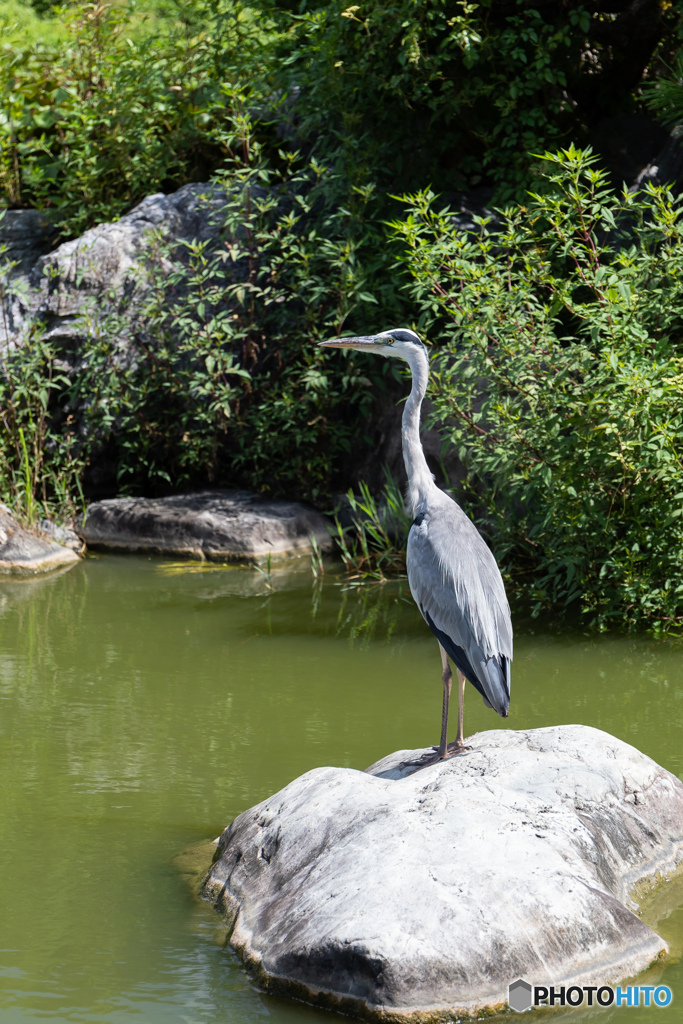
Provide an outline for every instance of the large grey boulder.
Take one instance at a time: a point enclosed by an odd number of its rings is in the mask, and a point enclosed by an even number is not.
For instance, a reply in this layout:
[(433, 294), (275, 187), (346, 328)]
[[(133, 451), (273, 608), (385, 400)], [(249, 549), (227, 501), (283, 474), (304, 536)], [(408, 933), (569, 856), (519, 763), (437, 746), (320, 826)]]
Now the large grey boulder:
[(87, 546), (131, 551), (148, 550), (211, 560), (254, 560), (269, 555), (294, 554), (311, 550), (311, 536), (323, 550), (330, 550), (331, 539), (322, 516), (314, 510), (296, 502), (268, 500), (246, 491), (208, 490), (190, 494), (157, 499), (137, 498), (115, 498), (94, 503), (89, 506), (81, 535)]
[(33, 575), (63, 568), (74, 564), (79, 561), (78, 552), (51, 539), (45, 532), (28, 530), (22, 527), (6, 506), (0, 504), (0, 574), (25, 575)]
[(63, 243), (51, 252), (37, 258), (30, 272), (24, 258), (24, 275), (21, 287), (7, 301), (5, 315), (7, 337), (0, 337), (0, 345), (20, 342), (33, 323), (39, 322), (44, 326), (47, 337), (57, 342), (66, 353), (76, 351), (83, 337), (103, 317), (115, 313), (121, 316), (123, 324), (134, 327), (149, 289), (148, 266), (159, 240), (171, 242), (218, 239), (221, 234), (220, 210), (225, 204), (226, 192), (216, 184), (187, 184), (172, 194), (159, 193), (147, 197), (129, 213), (116, 222), (101, 224), (87, 231), (77, 239)]
[(604, 985), (638, 973), (666, 953), (666, 943), (635, 914), (634, 886), (673, 871), (683, 858), (683, 783), (636, 749), (597, 729), (573, 725), (518, 732), (499, 730), (471, 736), (472, 752), (410, 774), (403, 762), (423, 752), (401, 750), (363, 772), (337, 768), (316, 768), (291, 783), (280, 792), (240, 815), (221, 835), (214, 865), (203, 887), (204, 895), (229, 918), (232, 945), (263, 988), (378, 1021), (434, 1021), (483, 1016), (506, 1008), (509, 984), (521, 977), (532, 984)]

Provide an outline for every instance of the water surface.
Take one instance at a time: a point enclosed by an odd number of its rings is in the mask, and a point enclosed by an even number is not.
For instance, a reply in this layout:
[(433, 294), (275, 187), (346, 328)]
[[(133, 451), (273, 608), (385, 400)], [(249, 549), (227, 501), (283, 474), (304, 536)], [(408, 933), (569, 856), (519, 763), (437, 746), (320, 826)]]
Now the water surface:
[[(221, 918), (193, 897), (183, 878), (188, 848), (217, 834), (234, 816), (312, 767), (331, 764), (361, 769), (392, 750), (439, 741), (441, 686), (438, 648), (411, 601), (405, 585), (344, 590), (334, 578), (316, 587), (305, 564), (274, 571), (271, 590), (255, 570), (194, 565), (139, 557), (93, 557), (60, 576), (42, 580), (0, 582), (0, 1021), (5, 1024), (34, 1021), (179, 1022), (246, 1024), (329, 1024), (340, 1017), (256, 992), (225, 943)], [(577, 722), (600, 727), (633, 744), (679, 776), (683, 773), (680, 725), (683, 702), (683, 661), (680, 647), (647, 638), (560, 636), (517, 630), (510, 719), (505, 723), (485, 707), (470, 687), (465, 707), (465, 729), (526, 728)], [(606, 1020), (623, 1013), (627, 1021), (671, 1023), (682, 1020), (683, 972), (677, 962), (648, 975), (674, 988), (674, 1003), (667, 1009), (573, 1012), (572, 1020)], [(679, 950), (683, 944), (683, 886), (650, 907), (660, 932)]]

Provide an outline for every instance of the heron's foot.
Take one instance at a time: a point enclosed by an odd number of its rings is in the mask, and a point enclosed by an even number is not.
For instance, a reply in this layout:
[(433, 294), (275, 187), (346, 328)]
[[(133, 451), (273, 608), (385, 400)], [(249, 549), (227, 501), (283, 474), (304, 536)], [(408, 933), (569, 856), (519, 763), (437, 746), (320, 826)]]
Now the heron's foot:
[(444, 759), (465, 754), (473, 749), (471, 746), (461, 743), (456, 740), (448, 745), (446, 752), (444, 755)]
[(441, 759), (438, 747), (433, 747), (418, 758), (414, 760), (402, 762), (399, 766), (401, 769), (406, 768), (412, 768), (417, 769), (426, 767), (430, 765), (438, 763)]
[(402, 762), (399, 768), (411, 768), (418, 770), (450, 758), (464, 754), (472, 750), (472, 747), (454, 741), (449, 744), (445, 752), (442, 755), (438, 747), (433, 747), (418, 758), (412, 761)]

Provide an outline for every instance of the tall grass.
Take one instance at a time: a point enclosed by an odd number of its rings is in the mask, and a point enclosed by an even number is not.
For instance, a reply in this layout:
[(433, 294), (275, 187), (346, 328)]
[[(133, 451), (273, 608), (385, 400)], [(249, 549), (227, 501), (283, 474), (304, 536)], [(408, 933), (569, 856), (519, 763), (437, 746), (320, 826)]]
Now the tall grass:
[(390, 474), (386, 471), (386, 481), (379, 499), (375, 498), (365, 482), (360, 482), (358, 496), (351, 490), (347, 493), (348, 512), (351, 522), (345, 526), (341, 525), (338, 513), (335, 519), (335, 531), (333, 535), (349, 581), (355, 584), (370, 582), (385, 583), (388, 579), (405, 577), (407, 539), (411, 524), (400, 489)]

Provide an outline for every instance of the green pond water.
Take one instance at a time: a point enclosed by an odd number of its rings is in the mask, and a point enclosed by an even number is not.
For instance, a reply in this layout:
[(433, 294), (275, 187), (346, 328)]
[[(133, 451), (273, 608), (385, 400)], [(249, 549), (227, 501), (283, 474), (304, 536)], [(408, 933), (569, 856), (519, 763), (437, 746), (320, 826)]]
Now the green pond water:
[[(316, 765), (362, 768), (393, 750), (438, 741), (441, 697), (439, 650), (402, 585), (345, 590), (335, 578), (314, 587), (306, 563), (273, 571), (272, 592), (254, 569), (214, 567), (122, 556), (91, 558), (62, 575), (44, 580), (0, 581), (0, 1023), (50, 1021), (155, 1022), (321, 1024), (342, 1018), (300, 1004), (266, 996), (254, 990), (229, 948), (220, 917), (194, 896), (186, 876), (206, 855), (191, 848), (215, 836), (234, 816)], [(503, 727), (516, 729), (576, 722), (594, 725), (628, 741), (680, 776), (683, 771), (680, 725), (683, 706), (683, 659), (680, 647), (646, 638), (559, 636), (517, 629), (511, 713), (505, 724), (467, 687), (465, 733)], [(568, 1014), (574, 1020), (683, 1021), (683, 971), (676, 960), (649, 972), (647, 981), (671, 985), (675, 999), (667, 1009), (581, 1011)], [(683, 884), (679, 881), (653, 895), (644, 913), (677, 952), (683, 947)]]

